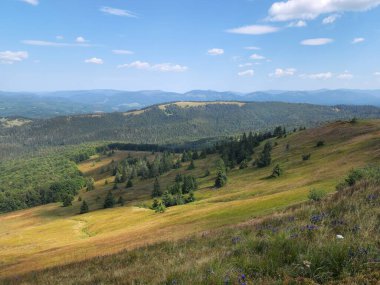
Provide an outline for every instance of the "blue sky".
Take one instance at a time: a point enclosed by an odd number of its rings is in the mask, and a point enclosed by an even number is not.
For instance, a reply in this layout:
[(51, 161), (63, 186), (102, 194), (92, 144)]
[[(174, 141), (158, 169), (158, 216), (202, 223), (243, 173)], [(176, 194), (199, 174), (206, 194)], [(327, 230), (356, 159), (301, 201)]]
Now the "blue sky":
[(270, 89), (295, 90), (330, 88), (380, 89), (380, 0), (289, 0), (275, 1), (253, 0), (0, 0), (0, 90), (21, 91), (40, 91), (86, 89), (110, 89), (137, 90), (158, 89), (172, 91), (184, 91), (199, 89), (227, 90), (245, 92)]

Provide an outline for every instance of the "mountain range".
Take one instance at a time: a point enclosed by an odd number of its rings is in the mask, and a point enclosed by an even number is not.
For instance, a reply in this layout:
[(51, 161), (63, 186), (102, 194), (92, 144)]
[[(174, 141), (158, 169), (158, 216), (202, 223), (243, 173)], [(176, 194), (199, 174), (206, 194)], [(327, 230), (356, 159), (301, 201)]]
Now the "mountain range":
[(195, 90), (184, 93), (169, 92), (156, 90), (144, 91), (95, 90), (67, 91), (45, 92), (0, 92), (0, 117), (11, 117), (18, 116), (30, 118), (47, 118), (64, 115), (81, 114), (103, 112), (123, 112), (137, 109), (141, 109), (151, 105), (169, 102), (186, 101), (230, 101), (253, 102), (271, 102), (304, 103), (322, 105), (336, 105), (340, 104), (349, 105), (367, 105), (380, 106), (380, 90), (349, 90), (345, 89), (333, 90), (327, 90), (326, 89), (313, 91), (276, 91), (276, 90), (247, 93), (229, 92), (222, 92), (210, 90)]

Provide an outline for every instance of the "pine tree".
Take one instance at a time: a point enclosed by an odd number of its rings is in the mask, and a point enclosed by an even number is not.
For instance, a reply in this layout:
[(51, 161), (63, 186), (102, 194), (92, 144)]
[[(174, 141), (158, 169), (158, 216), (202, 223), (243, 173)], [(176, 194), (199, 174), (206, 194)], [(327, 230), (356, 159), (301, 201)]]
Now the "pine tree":
[(118, 204), (121, 204), (119, 205), (124, 206), (125, 205), (125, 201), (123, 197), (121, 195), (118, 200)]
[(270, 176), (274, 177), (278, 177), (282, 175), (283, 171), (278, 163), (274, 168), (272, 172), (272, 175)]
[(192, 159), (187, 169), (190, 170), (191, 170), (195, 169), (194, 160)]
[(133, 183), (131, 179), (130, 178), (126, 184), (126, 188), (130, 188), (133, 187)]
[(80, 208), (80, 214), (88, 213), (89, 212), (89, 208), (88, 205), (84, 199), (83, 201)]
[(67, 196), (66, 194), (63, 198), (63, 207), (67, 207), (72, 205), (72, 202), (74, 198), (72, 195), (67, 194)]
[(257, 166), (260, 168), (262, 168), (270, 165), (271, 163), (271, 154), (272, 146), (270, 142), (267, 142), (264, 147), (264, 149), (260, 155), (260, 157), (258, 161), (257, 162)]
[(104, 208), (113, 208), (115, 204), (115, 200), (113, 195), (111, 191), (109, 191), (105, 199), (104, 204)]
[(152, 196), (153, 198), (158, 197), (160, 197), (162, 194), (160, 187), (160, 185), (158, 179), (159, 178), (156, 178), (153, 186)]
[(217, 176), (215, 182), (215, 186), (216, 188), (220, 188), (226, 185), (227, 181), (227, 177), (225, 173), (226, 172), (223, 172), (220, 168), (217, 173)]

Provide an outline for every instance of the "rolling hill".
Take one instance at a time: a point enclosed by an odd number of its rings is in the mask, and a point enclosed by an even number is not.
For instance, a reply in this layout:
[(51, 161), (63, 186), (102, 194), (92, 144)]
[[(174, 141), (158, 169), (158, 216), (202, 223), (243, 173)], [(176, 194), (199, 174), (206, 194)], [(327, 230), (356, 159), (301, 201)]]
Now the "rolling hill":
[(294, 128), (316, 126), (324, 122), (339, 120), (347, 120), (354, 117), (361, 118), (380, 118), (380, 108), (368, 106), (347, 106), (341, 105), (332, 107), (316, 105), (267, 102), (219, 102), (184, 102), (156, 105), (141, 110), (119, 113), (94, 114), (59, 117), (49, 119), (18, 122), (19, 126), (9, 127), (15, 119), (4, 119), (0, 123), (0, 154), (4, 157), (42, 147), (75, 144), (98, 141), (121, 141), (130, 143), (177, 144), (188, 141), (193, 141), (206, 138), (231, 136), (246, 131), (258, 131), (271, 130), (280, 124), (290, 130)]
[[(377, 242), (367, 238), (369, 234), (375, 234), (374, 214), (378, 206), (373, 207), (364, 200), (357, 207), (357, 218), (334, 230), (327, 228), (333, 221), (339, 221), (339, 213), (349, 213), (359, 200), (337, 194), (334, 204), (309, 206), (296, 206), (306, 201), (311, 189), (320, 189), (333, 194), (337, 186), (352, 169), (380, 163), (380, 120), (368, 120), (355, 122), (335, 122), (317, 128), (291, 133), (285, 137), (269, 139), (273, 145), (271, 166), (263, 168), (253, 167), (251, 161), (245, 169), (234, 168), (228, 171), (228, 185), (218, 190), (213, 187), (217, 169), (215, 165), (218, 155), (208, 155), (206, 159), (195, 160), (195, 169), (189, 169), (187, 163), (160, 176), (159, 180), (163, 189), (174, 183), (177, 174), (192, 175), (197, 178), (199, 187), (195, 194), (196, 201), (188, 204), (171, 207), (164, 213), (156, 213), (148, 207), (152, 202), (151, 193), (155, 179), (135, 179), (133, 187), (126, 189), (122, 187), (112, 190), (113, 177), (111, 171), (101, 170), (113, 161), (121, 161), (127, 157), (146, 156), (150, 159), (151, 153), (117, 151), (114, 156), (100, 155), (78, 164), (84, 175), (95, 177), (95, 189), (91, 191), (82, 190), (78, 195), (89, 203), (90, 213), (78, 215), (81, 202), (76, 199), (71, 207), (63, 207), (59, 204), (52, 204), (0, 215), (0, 245), (0, 277), (11, 277), (4, 284), (19, 282), (46, 284), (60, 282), (64, 284), (114, 282), (167, 283), (177, 279), (184, 284), (189, 280), (215, 283), (220, 282), (225, 275), (236, 277), (249, 273), (245, 278), (259, 282), (260, 278), (291, 278), (292, 262), (301, 263), (298, 273), (315, 281), (348, 277), (342, 270), (352, 270), (359, 274), (363, 268), (356, 267), (348, 268), (352, 264), (347, 253), (351, 244), (354, 224), (360, 222), (358, 235), (362, 238), (363, 244), (358, 244), (355, 250), (368, 243), (372, 246)], [(306, 237), (296, 241), (301, 247), (293, 252), (294, 241), (283, 240), (273, 227), (277, 220), (264, 224), (261, 232), (256, 228), (235, 228), (231, 231), (225, 228), (243, 223), (247, 225), (256, 225), (261, 217), (292, 207), (302, 210), (286, 213), (286, 220), (292, 214), (298, 226), (305, 227), (310, 224), (308, 216), (325, 213), (329, 214), (327, 222), (316, 235), (300, 232)], [(281, 260), (290, 268), (282, 276), (278, 275), (278, 269), (260, 264), (253, 268), (247, 263), (262, 254), (275, 254), (276, 250), (268, 250), (275, 244), (279, 255), (285, 247), (288, 251)], [(168, 259), (183, 265), (174, 270), (165, 261), (165, 270), (157, 271), (159, 258), (144, 260), (152, 267), (155, 280), (141, 264), (145, 258), (153, 255), (161, 257), (175, 255), (179, 258)], [(103, 201), (110, 190), (115, 196), (124, 198), (125, 205), (102, 211)], [(325, 241), (342, 232), (347, 239), (342, 248), (339, 244), (325, 242), (316, 243), (314, 238), (321, 237)], [(40, 273), (32, 273), (24, 277), (19, 274), (80, 261), (78, 264)], [(377, 191), (372, 184), (366, 183), (359, 198), (365, 199)], [(277, 178), (269, 178), (276, 163), (282, 166), (283, 174)], [(228, 254), (226, 242), (233, 239), (242, 245)], [(281, 229), (282, 238), (291, 234), (285, 231), (295, 224), (276, 225)], [(128, 249), (128, 253), (104, 258), (97, 257)], [(255, 151), (253, 159), (257, 158), (263, 147), (263, 142)], [(321, 249), (319, 255), (311, 256), (313, 246)], [(313, 267), (325, 262), (331, 262), (322, 269)], [(71, 271), (68, 277), (53, 270)], [(139, 251), (129, 251), (147, 245), (155, 245)], [(254, 246), (250, 256), (243, 248)], [(309, 160), (302, 160), (303, 154), (312, 154)], [(197, 234), (197, 240), (181, 240)], [(96, 266), (96, 274), (91, 268), (104, 260), (103, 266)], [(188, 257), (187, 263), (180, 258), (183, 253)], [(227, 261), (222, 264), (216, 261), (220, 258)], [(318, 141), (325, 142), (322, 146), (316, 147)], [(265, 235), (263, 241), (259, 237), (260, 232)], [(326, 252), (334, 252), (328, 259)], [(343, 266), (332, 265), (342, 261)], [(204, 175), (207, 169), (211, 175)], [(251, 235), (258, 235), (258, 240)], [(315, 270), (309, 273), (308, 268)], [(120, 259), (124, 260), (116, 265)]]

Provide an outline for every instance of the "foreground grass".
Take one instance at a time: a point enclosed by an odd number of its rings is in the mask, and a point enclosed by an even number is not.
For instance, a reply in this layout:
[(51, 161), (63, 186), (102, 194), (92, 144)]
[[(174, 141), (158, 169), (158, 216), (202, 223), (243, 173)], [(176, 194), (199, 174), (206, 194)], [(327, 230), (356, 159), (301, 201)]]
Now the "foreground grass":
[[(27, 272), (70, 263), (119, 252), (123, 250), (131, 250), (166, 241), (170, 242), (166, 247), (176, 246), (175, 242), (196, 234), (201, 234), (255, 219), (306, 201), (309, 190), (313, 188), (322, 189), (330, 193), (335, 192), (335, 186), (344, 175), (353, 167), (359, 167), (380, 161), (380, 121), (367, 121), (355, 124), (345, 123), (335, 123), (319, 128), (296, 133), (274, 141), (278, 144), (273, 148), (273, 165), (279, 163), (284, 169), (284, 175), (275, 179), (267, 179), (273, 167), (261, 169), (250, 167), (243, 170), (235, 169), (228, 172), (229, 182), (227, 186), (219, 190), (212, 189), (215, 174), (214, 163), (217, 157), (212, 155), (203, 160), (196, 161), (196, 170), (186, 170), (186, 164), (180, 170), (174, 170), (160, 177), (160, 183), (163, 188), (172, 183), (177, 173), (184, 173), (197, 176), (201, 188), (196, 192), (196, 202), (189, 204), (170, 208), (163, 214), (157, 214), (153, 211), (141, 206), (151, 204), (150, 194), (152, 189), (153, 180), (135, 180), (133, 188), (113, 190), (116, 197), (123, 196), (127, 202), (125, 206), (100, 211), (106, 193), (112, 188), (112, 184), (105, 185), (105, 180), (114, 181), (107, 173), (99, 174), (99, 169), (113, 159), (117, 160), (125, 157), (128, 153), (117, 153), (114, 158), (103, 157), (95, 158), (79, 166), (86, 175), (95, 176), (96, 184), (95, 191), (81, 192), (80, 196), (89, 203), (91, 212), (84, 215), (78, 215), (81, 202), (76, 201), (72, 207), (64, 208), (57, 204), (46, 205), (23, 211), (0, 215), (0, 276), (16, 276)], [(200, 256), (199, 261), (190, 258), (188, 264), (208, 263), (209, 258), (222, 258), (211, 253)], [(163, 253), (156, 258), (157, 266), (161, 266), (162, 258), (172, 259)], [(301, 155), (307, 153), (313, 154), (310, 161), (302, 162)], [(182, 265), (186, 267), (188, 257), (183, 257), (179, 265), (172, 264), (180, 269)], [(315, 148), (316, 142), (321, 139), (325, 141), (325, 147)], [(148, 267), (141, 266), (134, 269), (141, 272), (148, 271)], [(129, 281), (136, 277), (137, 272), (130, 272)], [(211, 176), (203, 177), (206, 169), (211, 170)], [(231, 232), (231, 238), (237, 233)], [(195, 253), (195, 257), (203, 252)], [(197, 252), (199, 248), (194, 246)]]
[(369, 176), (356, 182), (352, 187), (345, 187), (335, 194), (320, 202), (309, 202), (275, 214), (259, 221), (254, 221), (225, 229), (207, 232), (176, 242), (165, 242), (131, 251), (125, 251), (115, 255), (100, 257), (66, 266), (58, 267), (5, 280), (2, 283), (10, 285), (17, 284), (318, 284), (322, 283), (337, 284), (377, 284), (380, 277), (380, 167), (374, 172), (378, 177)]

